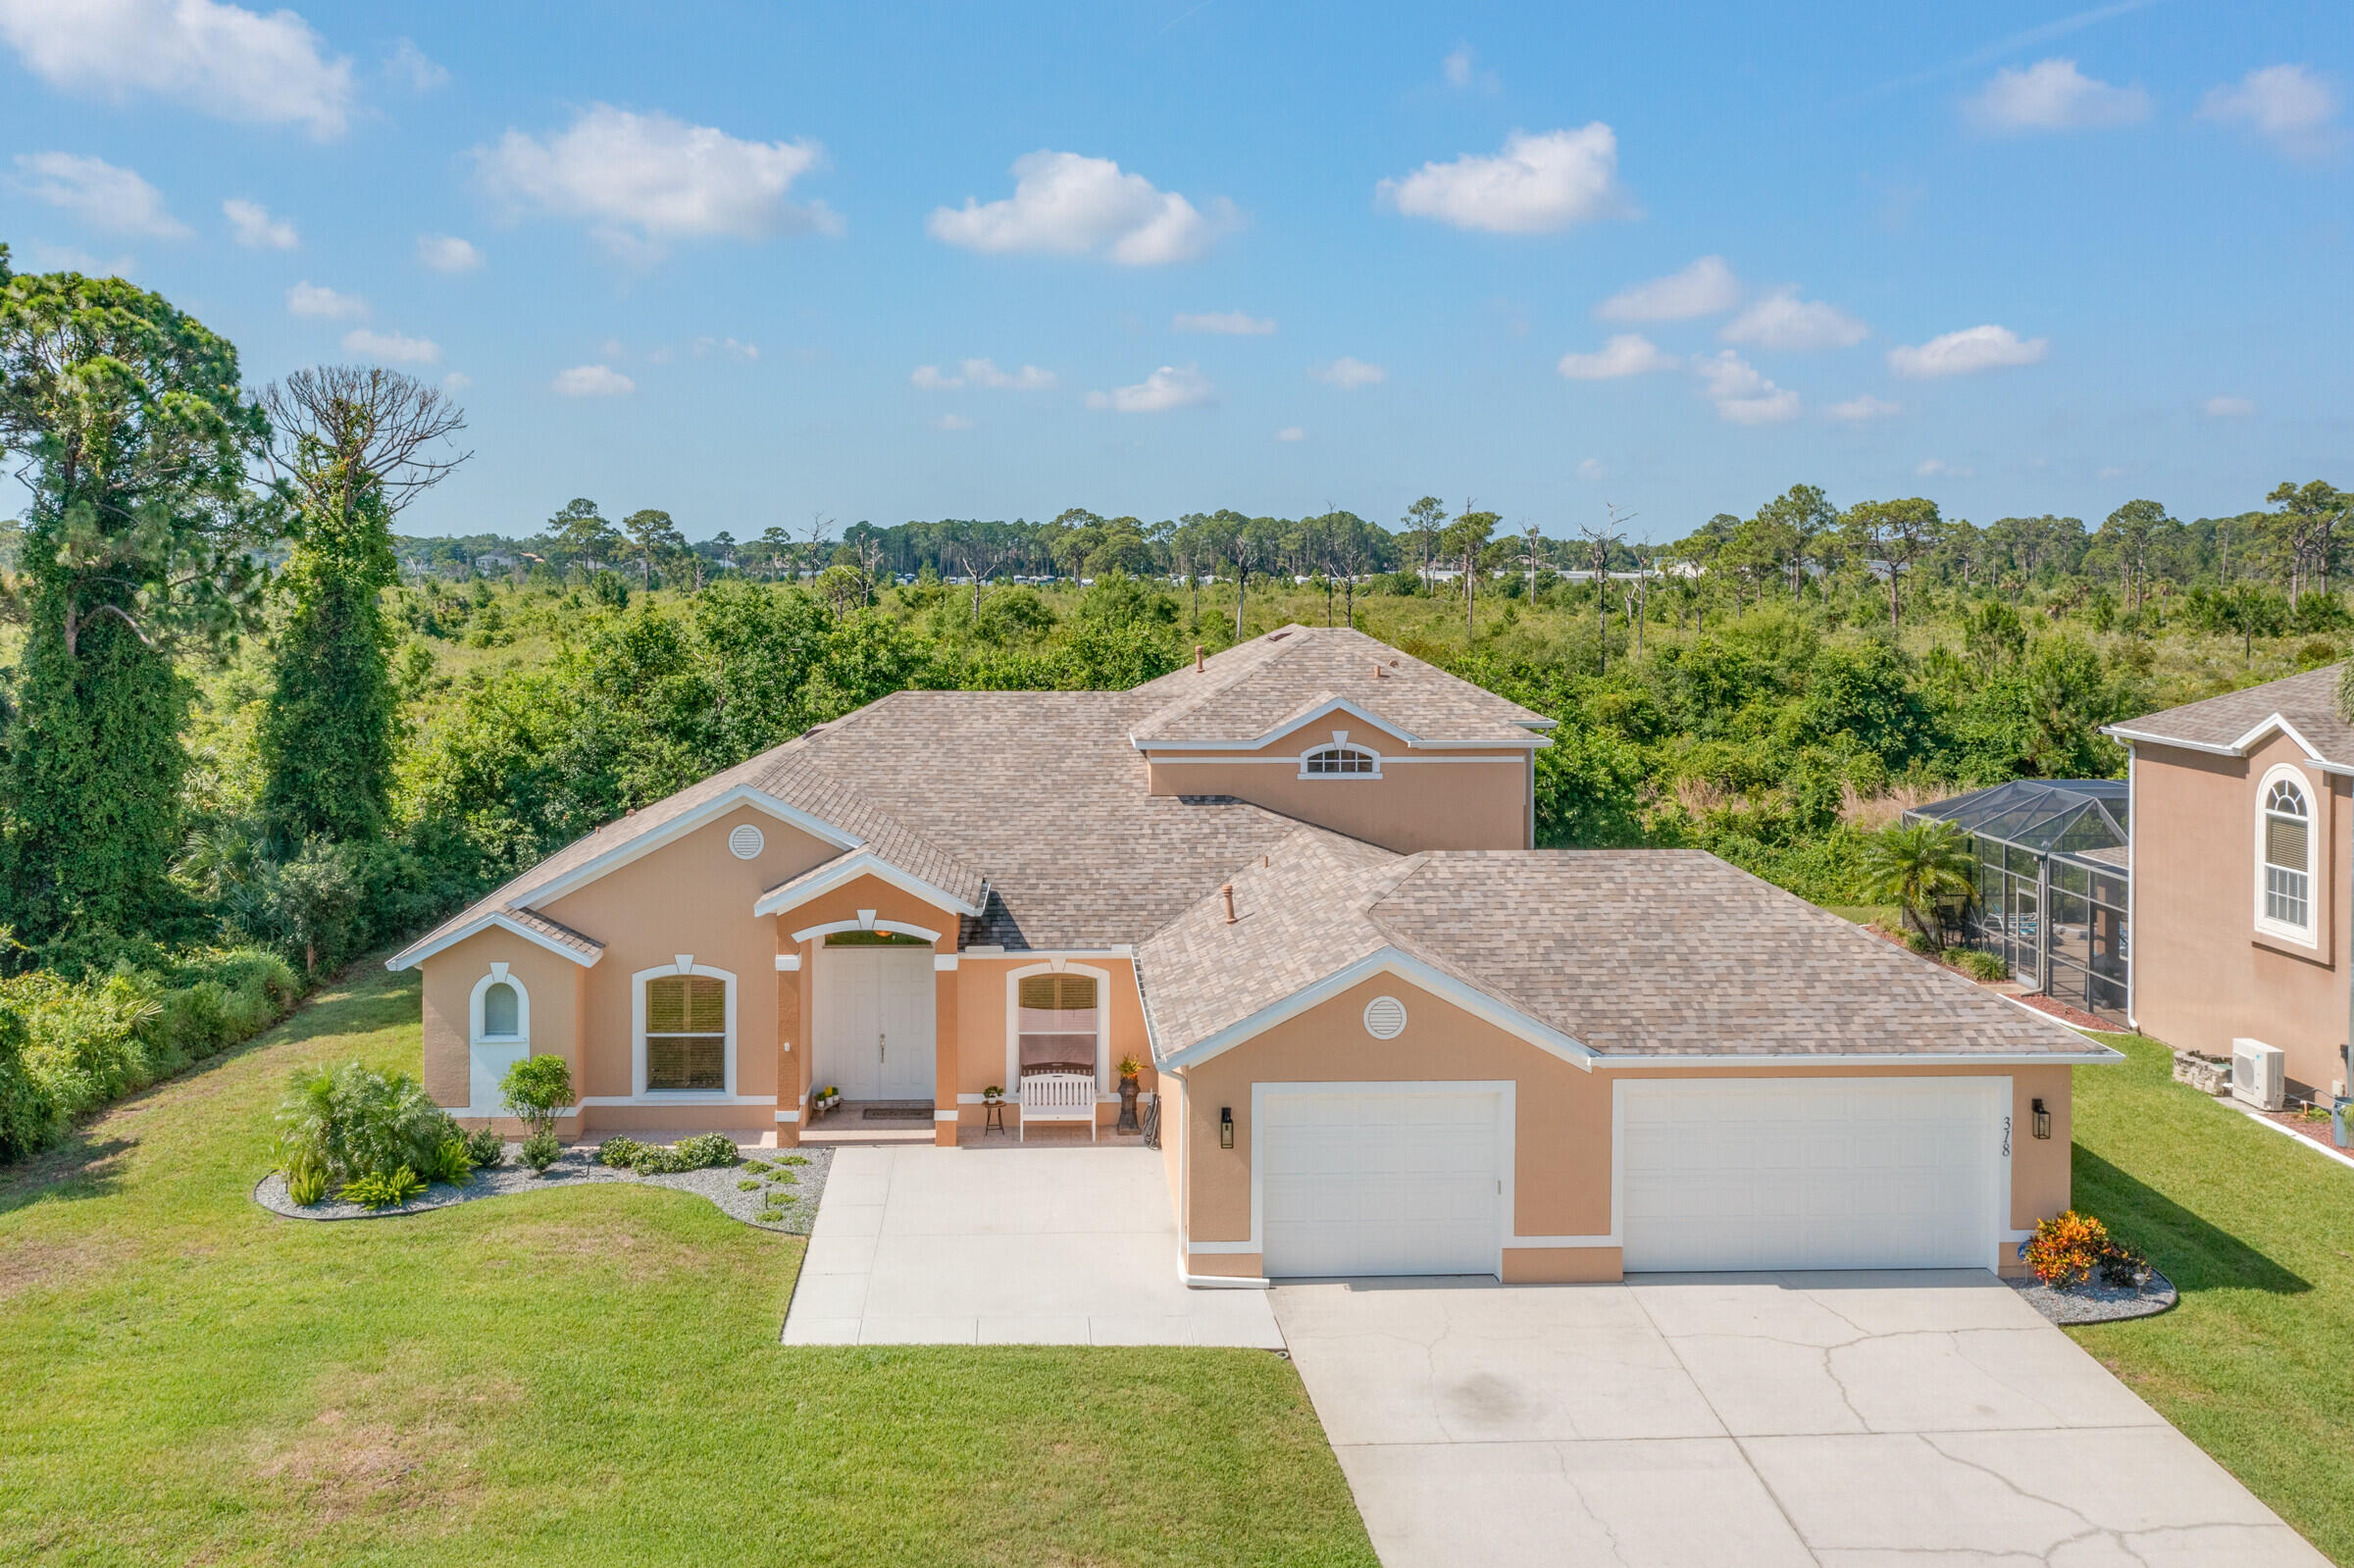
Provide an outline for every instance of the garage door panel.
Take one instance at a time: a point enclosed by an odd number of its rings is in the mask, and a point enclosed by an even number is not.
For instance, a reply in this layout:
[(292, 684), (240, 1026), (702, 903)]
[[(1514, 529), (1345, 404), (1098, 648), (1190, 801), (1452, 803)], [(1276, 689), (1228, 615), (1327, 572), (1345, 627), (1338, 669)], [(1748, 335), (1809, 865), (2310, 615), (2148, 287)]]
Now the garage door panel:
[(1260, 1110), (1254, 1151), (1259, 1180), (1263, 1264), (1270, 1276), (1473, 1273), (1495, 1271), (1501, 1236), (1501, 1095), (1493, 1090), (1291, 1090), (1267, 1095)]
[(1987, 1266), (1993, 1256), (1999, 1136), (1998, 1094), (1988, 1079), (1814, 1081), (1637, 1082), (1620, 1086), (1620, 1205), (1624, 1265), (1629, 1271), (1872, 1267)]

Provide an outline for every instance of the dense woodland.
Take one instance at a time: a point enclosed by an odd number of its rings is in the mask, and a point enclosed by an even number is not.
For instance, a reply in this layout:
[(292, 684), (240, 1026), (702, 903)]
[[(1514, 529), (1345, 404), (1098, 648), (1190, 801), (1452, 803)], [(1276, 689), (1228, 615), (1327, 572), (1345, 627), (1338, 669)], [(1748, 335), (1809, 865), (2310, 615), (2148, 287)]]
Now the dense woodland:
[(33, 498), (0, 543), (0, 1158), (283, 1005), (301, 977), (412, 932), (586, 831), (899, 687), (1124, 687), (1287, 621), (1354, 625), (1562, 721), (1539, 761), (1539, 836), (1553, 845), (1700, 844), (1824, 903), (1853, 899), (1863, 831), (1910, 800), (2014, 777), (2106, 775), (2123, 764), (2102, 724), (2342, 657), (2349, 634), (2342, 560), (2354, 499), (2322, 482), (2283, 483), (2243, 515), (2183, 521), (2139, 498), (2091, 526), (2073, 518), (1947, 519), (1929, 499), (1837, 500), (1807, 484), (1651, 544), (1603, 520), (1564, 531), (1425, 496), (1388, 528), (1346, 512), (1290, 520), (1220, 510), (1151, 523), (1072, 509), (1048, 522), (778, 523), (691, 520), (572, 499), (541, 524), (448, 539), (397, 533), (401, 510), (464, 462), (462, 413), (439, 392), (384, 370), (325, 369), (247, 388), (231, 346), (159, 297), (119, 279), (8, 274), (0, 247), (0, 439)]

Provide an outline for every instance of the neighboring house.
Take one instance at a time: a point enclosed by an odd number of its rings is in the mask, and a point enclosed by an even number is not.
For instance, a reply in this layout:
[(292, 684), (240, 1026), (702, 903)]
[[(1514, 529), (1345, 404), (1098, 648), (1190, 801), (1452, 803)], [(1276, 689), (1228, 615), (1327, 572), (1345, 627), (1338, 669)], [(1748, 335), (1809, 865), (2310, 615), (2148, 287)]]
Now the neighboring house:
[(984, 1090), (1005, 1085), (1013, 1123), (1054, 1104), (1110, 1123), (1121, 1057), (1147, 1065), (1188, 1281), (1213, 1285), (1325, 1274), (1492, 1273), (1508, 1280), (1612, 1280), (1627, 1269), (2015, 1265), (2015, 1243), (2069, 1201), (2070, 1067), (2117, 1054), (1701, 852), (1534, 850), (1533, 759), (1552, 722), (1353, 631), (1288, 627), (1127, 692), (900, 691), (628, 817), (562, 850), (398, 954), (393, 968), (423, 968), (427, 1086), (457, 1115), (493, 1117), (503, 1069), (528, 1050), (567, 1056), (583, 1094), (567, 1134), (711, 1127), (799, 1140), (816, 1088), (928, 1111), (944, 1145), (985, 1138)]
[(2342, 1052), (2349, 1026), (2350, 803), (2354, 803), (2354, 731), (2337, 707), (2341, 667), (2332, 666), (2139, 718), (2105, 731), (2130, 746), (2134, 962), (2130, 1013), (2136, 1027), (2175, 1047), (2228, 1057), (2234, 1038), (2255, 1038), (2282, 1049), (2290, 1095), (2330, 1094), (2347, 1078)]

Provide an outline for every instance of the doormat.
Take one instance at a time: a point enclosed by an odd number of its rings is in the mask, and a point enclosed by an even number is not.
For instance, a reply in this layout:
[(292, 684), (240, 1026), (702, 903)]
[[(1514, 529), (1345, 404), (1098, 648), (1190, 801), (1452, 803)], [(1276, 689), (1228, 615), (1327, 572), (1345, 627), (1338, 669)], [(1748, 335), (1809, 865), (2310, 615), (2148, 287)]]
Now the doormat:
[(870, 1121), (931, 1121), (934, 1116), (934, 1107), (922, 1105), (906, 1106), (866, 1106), (862, 1112), (863, 1119)]

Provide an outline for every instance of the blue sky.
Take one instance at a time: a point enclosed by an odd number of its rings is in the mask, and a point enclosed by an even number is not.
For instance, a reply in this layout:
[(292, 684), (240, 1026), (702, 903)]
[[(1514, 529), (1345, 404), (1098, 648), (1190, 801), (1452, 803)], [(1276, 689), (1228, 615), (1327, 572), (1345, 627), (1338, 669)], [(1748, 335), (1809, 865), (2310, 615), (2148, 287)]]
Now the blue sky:
[(2093, 520), (2139, 494), (2190, 517), (2249, 509), (2281, 479), (2352, 482), (2352, 29), (2338, 4), (1904, 7), (1249, 6), (1234, 0), (966, 6), (322, 4), (255, 11), (204, 0), (0, 0), (0, 229), (21, 268), (120, 267), (236, 341), (255, 383), (314, 362), (373, 358), (448, 384), (469, 412), (474, 461), (403, 519), (403, 531), (532, 531), (570, 496), (671, 511), (689, 534), (922, 517), (1350, 509), (1388, 524), (1424, 492), (1566, 533), (1617, 504), (1639, 537), (1665, 538), (1807, 481), (1841, 500), (1923, 493), (1973, 522), (2047, 510)]

